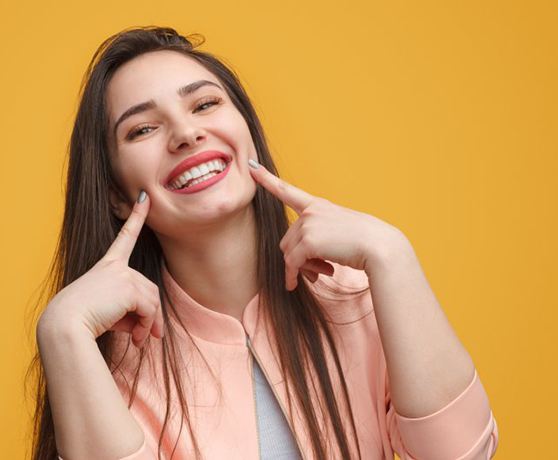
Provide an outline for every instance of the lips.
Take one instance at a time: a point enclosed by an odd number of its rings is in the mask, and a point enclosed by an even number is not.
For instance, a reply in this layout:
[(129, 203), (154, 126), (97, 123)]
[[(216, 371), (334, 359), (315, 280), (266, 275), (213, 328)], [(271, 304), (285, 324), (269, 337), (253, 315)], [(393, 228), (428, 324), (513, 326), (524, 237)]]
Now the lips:
[(195, 166), (216, 159), (223, 159), (228, 164), (232, 159), (231, 155), (221, 151), (215, 150), (207, 150), (187, 158), (178, 164), (170, 173), (165, 180), (166, 187), (185, 171)]

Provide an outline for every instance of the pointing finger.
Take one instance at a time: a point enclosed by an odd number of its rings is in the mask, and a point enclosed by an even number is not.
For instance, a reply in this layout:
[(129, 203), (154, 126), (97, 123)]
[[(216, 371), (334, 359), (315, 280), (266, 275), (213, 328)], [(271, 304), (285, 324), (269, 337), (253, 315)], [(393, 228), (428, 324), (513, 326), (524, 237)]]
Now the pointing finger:
[(116, 238), (107, 251), (104, 258), (111, 259), (123, 259), (128, 262), (148, 213), (150, 206), (149, 199), (146, 192), (142, 191), (134, 205), (130, 215), (121, 229)]
[(265, 167), (254, 160), (250, 158), (249, 163), (251, 167), (252, 175), (257, 182), (287, 205), (296, 211), (299, 216), (302, 212), (310, 203), (314, 198), (314, 196), (295, 186), (285, 181), (268, 171)]

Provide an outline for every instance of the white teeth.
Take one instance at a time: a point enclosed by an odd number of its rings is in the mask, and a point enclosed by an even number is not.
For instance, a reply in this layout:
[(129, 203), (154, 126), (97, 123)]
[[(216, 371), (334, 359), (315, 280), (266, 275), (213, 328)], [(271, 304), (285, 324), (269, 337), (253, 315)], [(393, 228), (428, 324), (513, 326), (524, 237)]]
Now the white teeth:
[(172, 190), (180, 188), (184, 186), (189, 181), (193, 179), (197, 179), (213, 171), (218, 172), (222, 172), (226, 168), (227, 164), (224, 160), (220, 159), (216, 159), (196, 166), (186, 171), (168, 186)]
[(210, 173), (205, 175), (192, 181), (191, 183), (186, 186), (186, 188), (188, 188), (201, 182), (203, 182), (208, 179), (218, 174), (213, 172), (212, 172)]

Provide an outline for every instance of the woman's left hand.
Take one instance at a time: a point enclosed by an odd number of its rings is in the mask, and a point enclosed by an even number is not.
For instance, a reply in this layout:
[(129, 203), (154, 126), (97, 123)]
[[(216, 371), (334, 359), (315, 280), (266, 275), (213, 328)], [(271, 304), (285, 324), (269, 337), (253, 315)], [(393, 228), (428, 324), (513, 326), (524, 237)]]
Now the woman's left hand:
[(302, 272), (314, 283), (320, 272), (329, 276), (333, 275), (334, 268), (326, 260), (357, 269), (367, 271), (378, 255), (403, 238), (403, 234), (395, 227), (371, 215), (337, 205), (326, 199), (312, 195), (286, 182), (273, 174), (261, 165), (256, 169), (249, 167), (254, 180), (296, 212), (299, 217), (289, 228), (280, 242), (280, 248), (284, 254), (286, 273), (286, 290), (294, 290), (298, 283), (298, 272)]

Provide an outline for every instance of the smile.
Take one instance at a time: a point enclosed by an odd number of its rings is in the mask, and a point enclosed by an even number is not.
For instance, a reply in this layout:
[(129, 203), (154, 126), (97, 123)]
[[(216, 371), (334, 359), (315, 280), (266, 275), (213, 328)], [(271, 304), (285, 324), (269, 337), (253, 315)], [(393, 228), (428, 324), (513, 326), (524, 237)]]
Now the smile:
[[(208, 188), (225, 178), (229, 171), (232, 160), (225, 165), (223, 169), (217, 168), (193, 179), (189, 179), (182, 185), (181, 189), (176, 187), (181, 183), (176, 183), (173, 185), (167, 187), (167, 189), (174, 193), (186, 194), (195, 193)], [(202, 174), (206, 169), (202, 169)]]

